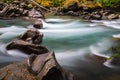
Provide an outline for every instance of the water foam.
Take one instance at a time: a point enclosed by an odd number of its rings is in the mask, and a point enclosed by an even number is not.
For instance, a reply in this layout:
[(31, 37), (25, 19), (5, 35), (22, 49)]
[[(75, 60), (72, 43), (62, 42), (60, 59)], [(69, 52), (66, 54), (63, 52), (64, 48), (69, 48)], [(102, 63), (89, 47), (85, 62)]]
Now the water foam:
[(95, 45), (91, 45), (90, 48), (91, 53), (93, 53), (95, 55), (107, 58), (110, 58), (110, 54), (105, 54), (105, 52), (114, 44), (109, 40), (105, 40), (107, 39), (103, 40), (105, 39), (102, 40), (96, 44)]
[(9, 32), (13, 32), (20, 33), (25, 31), (26, 30), (28, 29), (24, 28), (19, 28), (16, 26), (12, 26), (10, 27), (0, 28), (0, 32), (1, 34), (4, 33)]
[(24, 58), (28, 56), (28, 55), (24, 53), (19, 50), (15, 49), (11, 50), (8, 50), (7, 53), (8, 54), (11, 56), (16, 57), (23, 57)]

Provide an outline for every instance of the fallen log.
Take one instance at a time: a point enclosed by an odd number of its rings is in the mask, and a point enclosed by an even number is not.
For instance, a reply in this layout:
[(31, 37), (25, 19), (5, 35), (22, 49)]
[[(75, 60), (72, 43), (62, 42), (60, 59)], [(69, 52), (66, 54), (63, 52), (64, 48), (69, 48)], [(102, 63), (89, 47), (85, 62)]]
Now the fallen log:
[(40, 5), (36, 2), (33, 0), (27, 0), (29, 3), (34, 5), (40, 8), (45, 11), (49, 11), (50, 10)]

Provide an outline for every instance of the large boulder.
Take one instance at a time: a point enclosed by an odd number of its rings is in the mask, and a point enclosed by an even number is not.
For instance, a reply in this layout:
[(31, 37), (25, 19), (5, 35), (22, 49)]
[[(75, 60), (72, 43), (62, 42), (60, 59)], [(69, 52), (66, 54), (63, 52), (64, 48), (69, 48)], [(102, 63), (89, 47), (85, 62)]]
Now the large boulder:
[(29, 58), (17, 63), (12, 64), (5, 67), (1, 69), (0, 70), (0, 80), (75, 80), (74, 77), (75, 76), (71, 73), (65, 70), (60, 66), (56, 60), (54, 53), (44, 53), (46, 54), (38, 55), (30, 55)]
[(79, 0), (66, 0), (64, 4), (63, 9), (64, 12), (73, 11), (78, 11), (79, 7), (79, 3), (80, 5)]
[(9, 44), (8, 45), (6, 48), (8, 49), (6, 50), (10, 50), (17, 49), (27, 54), (37, 54), (37, 55), (49, 52), (48, 49), (42, 46), (33, 44), (30, 43), (22, 40), (17, 40), (19, 39), (15, 40)]
[(48, 49), (43, 46), (40, 45), (41, 41), (42, 43), (43, 34), (38, 31), (37, 29), (33, 28), (32, 28), (28, 30), (23, 34), (21, 35), (16, 39), (12, 41), (12, 42), (8, 44), (6, 48), (8, 49), (6, 50), (12, 50), (16, 49), (21, 51), (29, 55), (30, 54), (37, 54), (37, 55), (49, 52)]

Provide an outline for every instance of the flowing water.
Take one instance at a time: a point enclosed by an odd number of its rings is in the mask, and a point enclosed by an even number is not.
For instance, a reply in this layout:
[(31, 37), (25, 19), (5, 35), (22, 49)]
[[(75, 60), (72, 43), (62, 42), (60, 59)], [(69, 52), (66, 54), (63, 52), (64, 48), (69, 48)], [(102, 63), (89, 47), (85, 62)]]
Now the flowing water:
[[(44, 29), (42, 29), (38, 30), (44, 34), (42, 45), (46, 46), (50, 51), (54, 51), (57, 59), (61, 66), (62, 66), (66, 69), (74, 73), (78, 78), (78, 80), (119, 80), (120, 78), (120, 71), (109, 67), (105, 66), (102, 60), (103, 58), (101, 57), (109, 58), (110, 54), (111, 55), (109, 51), (107, 50), (113, 45), (114, 45), (113, 37), (120, 37), (120, 25), (120, 20), (108, 21), (95, 21), (97, 20), (88, 21), (80, 20), (76, 18), (70, 17), (51, 17), (47, 19), (46, 18), (46, 22), (43, 21)], [(25, 57), (27, 57), (28, 56), (16, 50), (12, 50), (8, 51), (6, 49), (6, 45), (14, 39), (19, 35), (23, 33), (27, 30), (27, 28), (32, 26), (31, 23), (28, 22), (21, 19), (14, 19), (10, 20), (0, 20), (0, 46), (0, 67), (2, 67), (6, 65), (7, 64), (17, 61), (19, 61)], [(99, 57), (100, 55), (100, 59)]]

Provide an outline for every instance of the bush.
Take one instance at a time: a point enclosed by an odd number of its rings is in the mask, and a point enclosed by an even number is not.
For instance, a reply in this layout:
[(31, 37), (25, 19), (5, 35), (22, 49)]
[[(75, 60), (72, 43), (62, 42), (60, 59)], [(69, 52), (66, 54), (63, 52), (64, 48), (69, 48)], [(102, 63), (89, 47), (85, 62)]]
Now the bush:
[(120, 6), (120, 0), (94, 0), (94, 2), (100, 2), (101, 3), (103, 7), (116, 7)]
[(34, 0), (43, 6), (47, 7), (56, 6), (54, 7), (58, 6), (61, 6), (64, 1), (65, 0)]

